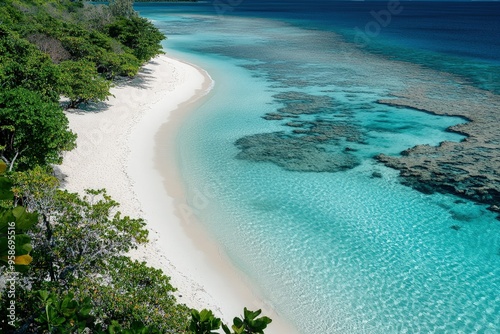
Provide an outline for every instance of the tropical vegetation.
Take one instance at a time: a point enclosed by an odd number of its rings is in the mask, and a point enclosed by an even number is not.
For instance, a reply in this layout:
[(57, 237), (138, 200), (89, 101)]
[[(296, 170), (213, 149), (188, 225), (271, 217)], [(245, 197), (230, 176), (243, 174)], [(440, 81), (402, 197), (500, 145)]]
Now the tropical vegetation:
[(96, 5), (77, 0), (3, 0), (0, 4), (0, 312), (0, 333), (214, 333), (220, 329), (225, 333), (262, 333), (272, 319), (260, 316), (260, 310), (254, 312), (244, 309), (242, 317), (235, 317), (230, 328), (208, 310), (192, 310), (176, 301), (170, 279), (161, 271), (126, 257), (127, 252), (148, 241), (148, 233), (143, 220), (124, 216), (119, 212), (119, 205), (103, 190), (88, 190), (83, 196), (62, 189), (59, 181), (53, 174), (53, 167), (63, 161), (63, 152), (75, 148), (76, 136), (70, 129), (64, 110), (106, 100), (115, 79), (137, 75), (141, 65), (162, 52), (163, 35), (152, 23), (134, 13), (131, 0), (111, 0), (108, 5)]

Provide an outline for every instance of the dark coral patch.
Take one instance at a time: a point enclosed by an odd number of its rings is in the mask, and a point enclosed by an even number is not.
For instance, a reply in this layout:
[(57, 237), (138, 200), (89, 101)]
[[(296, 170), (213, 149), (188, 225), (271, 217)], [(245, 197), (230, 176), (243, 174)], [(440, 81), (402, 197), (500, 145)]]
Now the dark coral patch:
[(259, 162), (271, 162), (287, 170), (305, 172), (336, 172), (353, 168), (359, 164), (358, 159), (353, 155), (343, 151), (335, 152), (329, 151), (313, 142), (290, 136), (282, 132), (258, 134), (244, 137), (236, 141), (236, 145), (241, 151), (236, 158)]

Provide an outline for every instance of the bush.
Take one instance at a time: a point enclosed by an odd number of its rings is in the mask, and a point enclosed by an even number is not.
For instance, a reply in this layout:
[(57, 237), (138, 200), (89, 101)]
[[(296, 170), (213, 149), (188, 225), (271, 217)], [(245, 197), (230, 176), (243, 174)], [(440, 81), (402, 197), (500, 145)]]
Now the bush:
[(81, 103), (105, 101), (110, 94), (109, 89), (111, 85), (111, 82), (101, 77), (97, 71), (95, 64), (86, 60), (80, 60), (78, 61), (65, 61), (60, 64), (61, 71), (60, 86), (60, 91), (62, 94), (70, 99), (69, 108), (77, 108)]
[(11, 170), (15, 165), (20, 169), (27, 169), (36, 165), (58, 164), (62, 162), (62, 152), (75, 148), (76, 135), (71, 132), (68, 127), (69, 122), (58, 104), (44, 100), (41, 94), (22, 88), (17, 88), (0, 93), (0, 149), (0, 156), (9, 166)]
[(144, 62), (159, 54), (163, 53), (162, 48), (160, 43), (165, 37), (151, 22), (144, 18), (140, 17), (133, 17), (129, 18), (121, 18), (112, 24), (107, 26), (108, 35), (120, 41), (124, 45), (133, 50), (133, 53), (139, 61)]

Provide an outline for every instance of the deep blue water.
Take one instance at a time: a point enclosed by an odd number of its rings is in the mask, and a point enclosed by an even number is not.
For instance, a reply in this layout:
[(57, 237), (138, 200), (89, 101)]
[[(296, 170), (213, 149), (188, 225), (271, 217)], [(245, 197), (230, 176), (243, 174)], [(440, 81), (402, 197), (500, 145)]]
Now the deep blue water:
[(462, 76), (484, 89), (500, 92), (500, 4), (496, 2), (434, 2), (406, 1), (400, 2), (358, 1), (298, 1), (233, 0), (219, 1), (215, 0), (195, 4), (177, 5), (162, 9), (170, 12), (215, 15), (219, 17), (232, 16), (271, 18), (294, 23), (305, 28), (334, 31), (341, 34), (349, 41), (356, 42), (371, 52), (380, 53), (392, 58), (418, 63), (439, 70), (445, 70)]
[[(168, 53), (204, 67), (215, 80), (215, 87), (208, 100), (184, 123), (177, 139), (178, 161), (192, 210), (237, 268), (252, 281), (269, 305), (304, 333), (499, 333), (500, 325), (500, 225), (493, 214), (480, 205), (443, 194), (424, 195), (400, 184), (397, 173), (372, 159), (378, 153), (394, 155), (417, 144), (437, 145), (443, 141), (461, 141), (463, 136), (445, 130), (465, 120), (454, 117), (439, 117), (406, 108), (397, 108), (377, 103), (400, 91), (431, 93), (438, 99), (470, 99), (473, 95), (500, 92), (500, 52), (499, 4), (406, 2), (384, 19), (387, 2), (357, 2), (233, 0), (188, 4), (136, 4), (141, 14), (153, 20), (170, 38), (163, 43)], [(380, 13), (378, 22), (371, 12)]]

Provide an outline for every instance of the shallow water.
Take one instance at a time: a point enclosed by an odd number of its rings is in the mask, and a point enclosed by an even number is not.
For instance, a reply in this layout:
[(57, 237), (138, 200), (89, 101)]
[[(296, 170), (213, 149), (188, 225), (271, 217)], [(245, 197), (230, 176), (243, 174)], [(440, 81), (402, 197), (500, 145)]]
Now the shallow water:
[[(140, 5), (141, 13), (154, 21), (170, 37), (165, 46), (170, 54), (200, 65), (210, 73), (217, 85), (210, 97), (184, 124), (177, 139), (178, 161), (191, 205), (197, 216), (231, 260), (254, 283), (271, 307), (291, 322), (303, 333), (358, 333), (473, 332), (496, 333), (500, 331), (500, 224), (485, 207), (447, 195), (424, 195), (400, 184), (397, 178), (398, 172), (384, 167), (372, 158), (379, 153), (395, 155), (417, 144), (437, 145), (444, 140), (461, 141), (462, 135), (445, 131), (448, 127), (465, 121), (455, 117), (440, 117), (409, 109), (386, 106), (376, 102), (409, 87), (424, 87), (429, 81), (446, 91), (463, 84), (464, 79), (415, 64), (359, 49), (331, 29), (317, 29), (325, 22), (314, 22), (305, 30), (305, 18), (298, 24), (267, 18), (268, 14), (250, 17), (219, 16), (191, 5), (150, 6)], [(244, 149), (234, 143), (246, 138)], [(266, 115), (281, 119), (265, 120)], [(339, 160), (344, 163), (331, 169)]]

